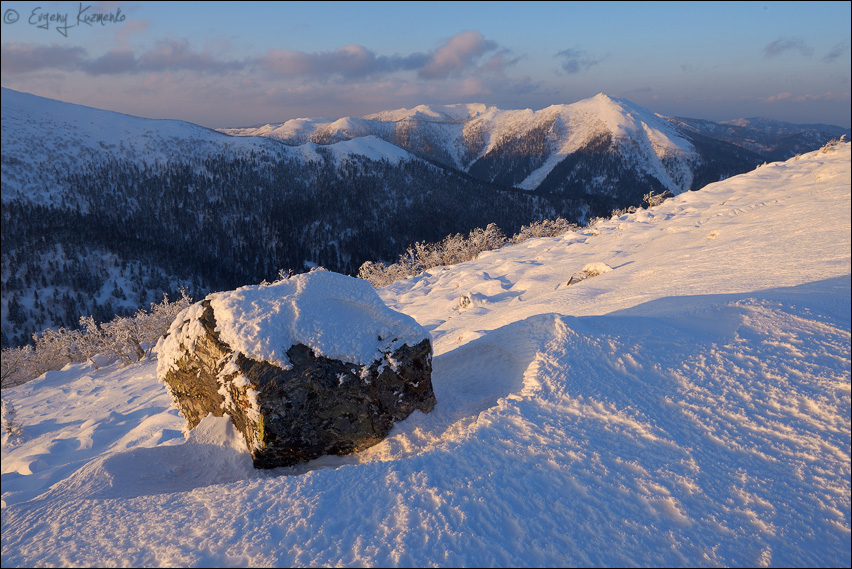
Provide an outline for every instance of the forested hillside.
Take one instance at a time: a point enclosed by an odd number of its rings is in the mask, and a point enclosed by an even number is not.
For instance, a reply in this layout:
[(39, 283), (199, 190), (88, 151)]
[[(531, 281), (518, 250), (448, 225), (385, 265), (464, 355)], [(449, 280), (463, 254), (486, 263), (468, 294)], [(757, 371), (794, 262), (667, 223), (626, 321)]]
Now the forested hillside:
[(559, 215), (583, 215), (582, 207), (568, 200), (552, 200), (509, 188), (499, 188), (419, 160), (393, 164), (356, 155), (341, 161), (319, 147), (323, 161), (272, 160), (267, 157), (216, 156), (197, 161), (159, 163), (144, 168), (135, 163), (115, 160), (78, 170), (62, 182), (78, 203), (54, 206), (17, 199), (2, 202), (3, 274), (4, 321), (3, 346), (18, 345), (46, 326), (74, 326), (81, 315), (93, 314), (99, 320), (109, 320), (113, 314), (130, 313), (185, 286), (193, 295), (274, 279), (280, 271), (301, 272), (316, 264), (344, 274), (356, 274), (361, 264), (369, 260), (394, 260), (414, 241), (437, 241), (448, 235), (495, 223), (510, 234), (532, 220)]

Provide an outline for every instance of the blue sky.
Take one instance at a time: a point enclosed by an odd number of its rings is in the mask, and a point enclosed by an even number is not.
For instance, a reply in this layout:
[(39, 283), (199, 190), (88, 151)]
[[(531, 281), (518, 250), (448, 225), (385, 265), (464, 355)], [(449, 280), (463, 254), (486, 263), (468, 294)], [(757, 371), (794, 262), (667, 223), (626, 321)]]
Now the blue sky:
[(336, 118), (424, 104), (483, 103), (504, 108), (540, 108), (579, 100), (601, 92), (630, 100), (661, 114), (718, 120), (757, 116), (801, 123), (821, 122), (850, 127), (850, 2), (116, 2), (2, 2), (2, 86), (43, 96), (151, 118), (178, 118), (211, 127), (244, 126), (310, 116)]

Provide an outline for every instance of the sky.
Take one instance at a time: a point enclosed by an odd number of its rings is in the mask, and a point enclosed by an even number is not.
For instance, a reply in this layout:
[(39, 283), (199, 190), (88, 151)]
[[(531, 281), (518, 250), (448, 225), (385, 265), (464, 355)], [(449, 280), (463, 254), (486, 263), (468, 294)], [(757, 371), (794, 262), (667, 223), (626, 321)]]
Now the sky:
[(60, 100), (151, 118), (181, 119), (212, 128), (249, 126), (305, 117), (340, 118), (426, 104), (483, 103), (506, 109), (534, 109), (573, 102), (601, 93), (630, 100), (662, 115), (722, 120), (759, 116), (796, 123), (825, 123), (850, 127), (850, 2), (834, 2), (91, 2), (2, 2), (2, 86)]

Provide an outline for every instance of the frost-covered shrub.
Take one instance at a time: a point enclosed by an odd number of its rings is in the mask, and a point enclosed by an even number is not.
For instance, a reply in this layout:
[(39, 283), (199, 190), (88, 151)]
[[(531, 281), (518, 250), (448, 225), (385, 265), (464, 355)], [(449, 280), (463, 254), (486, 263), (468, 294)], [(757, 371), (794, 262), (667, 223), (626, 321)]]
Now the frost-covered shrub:
[(634, 206), (630, 206), (626, 208), (614, 209), (611, 214), (610, 219), (614, 218), (618, 218), (628, 214), (634, 213), (639, 210)]
[(643, 203), (647, 204), (648, 207), (655, 207), (663, 203), (667, 199), (674, 196), (669, 190), (666, 190), (660, 194), (656, 194), (652, 191), (647, 194), (643, 195)]
[(3, 399), (2, 404), (2, 409), (0, 412), (2, 425), (6, 432), (8, 439), (13, 442), (23, 435), (23, 426), (18, 419), (16, 410), (13, 404), (9, 401)]
[(517, 244), (532, 238), (545, 237), (553, 237), (561, 235), (570, 231), (574, 231), (580, 227), (577, 224), (560, 217), (553, 220), (548, 219), (537, 221), (521, 227), (520, 231), (509, 240), (511, 244)]
[(821, 148), (821, 153), (827, 153), (834, 152), (841, 143), (842, 145), (845, 141), (845, 134), (838, 139), (832, 139)]
[(27, 345), (20, 348), (8, 348), (2, 350), (2, 357), (0, 357), (0, 385), (5, 388), (21, 384), (39, 375), (34, 368), (34, 349), (32, 345)]
[(413, 276), (434, 267), (452, 265), (475, 259), (484, 251), (499, 249), (508, 241), (498, 225), (491, 223), (485, 229), (476, 228), (466, 236), (459, 234), (450, 235), (437, 243), (418, 242), (411, 246), (401, 255), (396, 263), (388, 265), (378, 262), (365, 262), (359, 269), (358, 277), (368, 281), (375, 287), (384, 286), (393, 282)]
[(34, 346), (26, 346), (19, 348), (7, 348), (2, 351), (2, 387), (8, 387), (25, 383), (48, 371), (62, 369), (67, 363), (89, 361), (97, 368), (96, 356), (100, 355), (119, 360), (127, 364), (138, 361), (148, 356), (159, 338), (168, 331), (169, 326), (178, 313), (191, 304), (191, 299), (182, 290), (182, 297), (172, 303), (165, 294), (162, 303), (151, 303), (150, 310), (139, 309), (135, 315), (130, 317), (118, 317), (109, 322), (98, 324), (92, 316), (81, 317), (79, 330), (68, 330), (64, 328), (44, 330), (41, 335), (34, 334)]
[(74, 343), (71, 339), (71, 334), (64, 327), (57, 329), (45, 329), (41, 336), (34, 335), (35, 344), (33, 364), (38, 375), (51, 370), (60, 369), (75, 360), (75, 353)]
[[(442, 241), (435, 243), (417, 242), (408, 248), (399, 258), (397, 262), (389, 265), (379, 262), (367, 261), (359, 268), (358, 277), (368, 281), (375, 287), (386, 286), (396, 281), (418, 275), (424, 271), (437, 266), (448, 266), (475, 259), (484, 251), (495, 250), (507, 244), (518, 244), (532, 238), (558, 236), (568, 232), (578, 230), (581, 226), (558, 216), (554, 221), (548, 219), (537, 221), (521, 227), (520, 231), (508, 240), (500, 228), (495, 224), (490, 224), (484, 229), (478, 228), (471, 231), (468, 236), (457, 234), (447, 236)], [(638, 211), (634, 205), (622, 210), (614, 210), (609, 217), (597, 217), (590, 220), (587, 227), (591, 227), (614, 216), (619, 216)], [(661, 194), (648, 193), (644, 198), (652, 207), (672, 196), (671, 192), (666, 191)]]

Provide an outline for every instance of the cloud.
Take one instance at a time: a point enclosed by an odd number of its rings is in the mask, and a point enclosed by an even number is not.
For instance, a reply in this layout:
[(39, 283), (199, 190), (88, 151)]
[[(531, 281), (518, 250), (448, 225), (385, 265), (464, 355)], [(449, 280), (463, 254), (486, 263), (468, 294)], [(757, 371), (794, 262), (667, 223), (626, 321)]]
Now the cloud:
[[(255, 62), (258, 66), (278, 76), (287, 78), (304, 77), (322, 78), (335, 75), (348, 79), (355, 79), (401, 71), (416, 71), (419, 78), (428, 80), (445, 79), (449, 77), (460, 77), (467, 73), (499, 73), (517, 61), (506, 49), (501, 50), (495, 42), (485, 39), (481, 33), (476, 31), (463, 31), (448, 39), (437, 49), (428, 53), (418, 52), (406, 55), (381, 56), (361, 45), (353, 44), (330, 51), (309, 53), (292, 50), (270, 50)], [(480, 65), (480, 59), (492, 52), (489, 59)]]
[(502, 50), (490, 57), (481, 67), (482, 70), (497, 75), (501, 75), (507, 67), (513, 65), (519, 61), (521, 57), (512, 57), (508, 50)]
[(94, 60), (87, 60), (79, 65), (83, 70), (92, 75), (111, 75), (123, 73), (132, 73), (138, 71), (138, 63), (131, 50), (112, 50), (103, 56)]
[(566, 49), (557, 53), (554, 57), (562, 59), (561, 67), (567, 74), (574, 74), (587, 70), (591, 67), (600, 63), (604, 58), (597, 57), (590, 54), (584, 50), (578, 49)]
[(194, 51), (186, 40), (165, 40), (157, 43), (154, 48), (137, 56), (128, 48), (112, 49), (102, 56), (92, 59), (86, 50), (80, 47), (64, 47), (53, 45), (48, 47), (20, 44), (3, 44), (2, 49), (2, 72), (10, 74), (18, 74), (48, 69), (68, 71), (81, 70), (91, 75), (110, 75), (152, 72), (187, 70), (205, 73), (217, 73), (242, 69), (246, 66), (245, 62), (220, 60), (207, 51)]
[(451, 76), (459, 76), (466, 70), (475, 66), (476, 59), (485, 54), (498, 49), (498, 45), (490, 40), (486, 40), (480, 32), (468, 30), (459, 33), (449, 39), (431, 55), (427, 63), (418, 70), (418, 76), (424, 79), (442, 79)]
[[(309, 82), (298, 85), (283, 82), (273, 85), (266, 84), (240, 91), (247, 101), (252, 101), (249, 106), (256, 115), (243, 121), (243, 125), (267, 121), (284, 107), (296, 116), (324, 116), (336, 118), (344, 115), (359, 116), (384, 110), (406, 106), (411, 107), (422, 104), (452, 104), (462, 102), (481, 102), (500, 105), (501, 101), (514, 99), (525, 100), (531, 94), (537, 93), (540, 85), (526, 76), (516, 80), (481, 74), (450, 81), (434, 81), (415, 77), (404, 78), (390, 77), (378, 80), (356, 81), (347, 84), (345, 89), (330, 89), (316, 82)], [(235, 125), (241, 121), (230, 121)]]
[(138, 59), (138, 67), (140, 71), (155, 71), (184, 69), (202, 72), (211, 72), (216, 73), (229, 70), (237, 70), (244, 67), (244, 63), (233, 60), (228, 61), (216, 59), (214, 55), (206, 51), (198, 52), (194, 51), (186, 40), (158, 41), (155, 48), (143, 53)]
[(831, 50), (831, 51), (822, 58), (822, 61), (826, 63), (830, 63), (834, 61), (844, 55), (849, 49), (850, 45), (848, 41), (837, 43)]
[(19, 74), (48, 69), (54, 69), (73, 70), (78, 68), (86, 57), (86, 51), (80, 47), (68, 47), (55, 45), (47, 46), (40, 46), (28, 44), (3, 44), (0, 48), (0, 68), (4, 74)]
[(148, 73), (190, 71), (206, 74), (219, 74), (259, 68), (278, 78), (324, 79), (335, 76), (348, 81), (406, 71), (415, 71), (421, 80), (438, 80), (484, 74), (499, 76), (519, 59), (476, 31), (463, 31), (448, 39), (436, 49), (427, 53), (417, 52), (405, 55), (379, 55), (364, 46), (352, 44), (329, 51), (309, 53), (295, 50), (273, 49), (258, 57), (239, 60), (221, 58), (209, 49), (196, 50), (184, 39), (160, 40), (148, 51), (136, 52), (127, 44), (126, 36), (146, 29), (146, 21), (116, 37), (116, 47), (97, 57), (91, 57), (84, 48), (11, 44), (3, 44), (3, 74), (20, 74), (41, 70), (81, 71), (92, 76)]
[(783, 93), (778, 93), (765, 98), (761, 99), (761, 102), (769, 103), (773, 103), (790, 99), (794, 96), (788, 92), (781, 92)]
[(328, 52), (310, 53), (288, 50), (271, 50), (257, 61), (257, 65), (282, 77), (312, 76), (316, 77), (336, 74), (348, 78), (357, 78), (402, 70), (416, 69), (426, 63), (428, 55), (417, 53), (406, 56), (378, 56), (370, 50), (357, 44), (353, 44)]
[(850, 97), (849, 91), (841, 93), (828, 92), (821, 94), (810, 94), (794, 95), (788, 92), (778, 93), (765, 98), (759, 99), (760, 102), (767, 103), (787, 102), (798, 103), (802, 103), (820, 101), (831, 101), (838, 102), (849, 101)]
[(150, 25), (149, 20), (145, 19), (134, 19), (125, 23), (120, 27), (116, 28), (115, 35), (116, 41), (119, 45), (128, 46), (128, 41), (132, 36), (146, 33)]
[(774, 57), (791, 50), (795, 51), (804, 56), (811, 56), (814, 50), (800, 39), (796, 38), (781, 38), (766, 45), (764, 49), (765, 57)]

